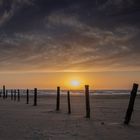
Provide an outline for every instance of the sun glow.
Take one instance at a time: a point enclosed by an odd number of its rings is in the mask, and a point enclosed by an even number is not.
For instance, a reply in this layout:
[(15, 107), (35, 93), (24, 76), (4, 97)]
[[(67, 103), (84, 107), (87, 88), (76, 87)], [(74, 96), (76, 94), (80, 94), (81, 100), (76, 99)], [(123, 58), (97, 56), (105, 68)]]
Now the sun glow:
[(73, 80), (70, 82), (71, 86), (76, 87), (80, 86), (80, 82), (77, 80)]
[(63, 88), (63, 85), (65, 89), (74, 90), (79, 90), (83, 89), (84, 85), (89, 82), (86, 81), (86, 78), (80, 73), (69, 73), (65, 76), (64, 80), (61, 81), (63, 81), (62, 86)]

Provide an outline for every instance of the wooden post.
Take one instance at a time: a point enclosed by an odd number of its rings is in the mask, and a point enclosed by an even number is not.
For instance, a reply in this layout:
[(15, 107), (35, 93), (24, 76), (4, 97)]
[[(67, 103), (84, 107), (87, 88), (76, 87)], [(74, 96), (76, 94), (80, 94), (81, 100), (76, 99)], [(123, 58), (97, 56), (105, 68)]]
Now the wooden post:
[(60, 87), (57, 87), (57, 92), (56, 105), (56, 110), (59, 111), (60, 109)]
[(11, 100), (13, 100), (13, 90), (11, 90)]
[(60, 87), (57, 87), (57, 93), (56, 106), (56, 111), (59, 111), (60, 109)]
[(5, 84), (3, 87), (3, 99), (5, 99)]
[(29, 90), (27, 88), (26, 95), (26, 104), (29, 104)]
[(14, 101), (16, 101), (16, 90), (14, 90)]
[(132, 114), (134, 106), (134, 104), (137, 92), (138, 88), (138, 84), (135, 84), (134, 82), (133, 87), (131, 93), (128, 107), (125, 118), (124, 124), (128, 125), (131, 119)]
[(37, 106), (37, 88), (35, 88), (34, 91), (34, 106)]
[(86, 118), (90, 118), (90, 105), (89, 92), (89, 85), (85, 85), (85, 94), (86, 108)]
[(68, 106), (68, 114), (71, 114), (71, 108), (70, 95), (70, 91), (68, 91), (67, 94)]
[(20, 90), (18, 89), (17, 93), (18, 91), (18, 96), (17, 94), (18, 98), (18, 103), (20, 100)]
[(6, 93), (5, 98), (8, 98), (8, 90), (6, 90)]

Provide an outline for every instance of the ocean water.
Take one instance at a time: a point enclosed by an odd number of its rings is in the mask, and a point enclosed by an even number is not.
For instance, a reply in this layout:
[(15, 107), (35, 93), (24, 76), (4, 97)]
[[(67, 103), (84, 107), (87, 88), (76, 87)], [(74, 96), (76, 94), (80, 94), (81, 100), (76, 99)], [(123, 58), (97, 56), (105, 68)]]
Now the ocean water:
[[(128, 95), (132, 92), (129, 90), (93, 90), (95, 91), (91, 90), (90, 93), (90, 95)], [(55, 96), (56, 92), (57, 91), (49, 91), (41, 90), (38, 92), (42, 95), (47, 94), (52, 94), (50, 95), (54, 94)], [(76, 91), (71, 91), (69, 92), (73, 95), (84, 95), (84, 91), (78, 90)], [(62, 96), (63, 95), (67, 94), (67, 91), (61, 91)], [(138, 91), (138, 94), (140, 94), (140, 91)]]
[[(90, 90), (90, 94), (91, 96), (94, 95), (130, 95), (131, 91), (132, 90)], [(56, 90), (38, 90), (38, 95), (42, 95), (40, 96), (47, 95), (56, 95)], [(84, 95), (84, 90), (74, 90), (70, 91), (70, 94), (73, 95), (77, 95), (81, 96)], [(20, 89), (21, 96), (22, 95), (26, 95), (26, 90)], [(66, 95), (67, 93), (67, 91), (65, 90), (61, 90), (61, 95)], [(34, 94), (34, 90), (29, 90), (30, 95), (33, 95)], [(9, 95), (11, 94), (11, 89), (9, 89), (7, 90)], [(140, 94), (140, 92), (139, 90), (137, 94)], [(2, 88), (0, 91), (2, 94)]]

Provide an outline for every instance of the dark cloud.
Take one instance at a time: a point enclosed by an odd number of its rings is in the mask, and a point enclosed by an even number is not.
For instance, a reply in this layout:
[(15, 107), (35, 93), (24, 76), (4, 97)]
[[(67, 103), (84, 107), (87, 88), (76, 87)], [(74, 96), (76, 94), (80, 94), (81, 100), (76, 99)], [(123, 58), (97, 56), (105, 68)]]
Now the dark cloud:
[(53, 0), (0, 0), (0, 6), (2, 10), (0, 10), (0, 59), (1, 71), (9, 71), (13, 70), (20, 71), (76, 71), (105, 71), (112, 70), (140, 70), (140, 51), (139, 47), (140, 23), (139, 17), (140, 13), (140, 2), (137, 0), (98, 0), (94, 1), (90, 0), (85, 1), (83, 0), (59, 0), (61, 1)]
[(14, 15), (14, 13), (15, 15), (17, 11), (18, 12), (23, 6), (32, 5), (32, 0), (0, 0), (0, 9), (1, 7), (0, 14), (0, 26), (1, 26), (10, 20)]

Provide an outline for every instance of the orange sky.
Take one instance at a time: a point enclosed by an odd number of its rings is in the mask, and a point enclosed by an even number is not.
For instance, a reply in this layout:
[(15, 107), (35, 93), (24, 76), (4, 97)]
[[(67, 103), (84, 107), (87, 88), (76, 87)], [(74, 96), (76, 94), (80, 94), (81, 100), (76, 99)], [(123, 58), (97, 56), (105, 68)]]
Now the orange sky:
[[(25, 73), (21, 72), (19, 73), (1, 73), (0, 76), (0, 80), (1, 86), (5, 84), (7, 87), (12, 88), (33, 88), (35, 87), (43, 89), (54, 89), (58, 86), (60, 86), (64, 89), (83, 89), (85, 84), (89, 84), (91, 89), (130, 89), (134, 81), (135, 82), (140, 83), (140, 72), (87, 72), (83, 73), (79, 72), (59, 72), (51, 73), (31, 72), (27, 72)], [(72, 80), (76, 80), (80, 82), (80, 86), (75, 87), (71, 85), (71, 82)]]

